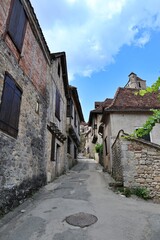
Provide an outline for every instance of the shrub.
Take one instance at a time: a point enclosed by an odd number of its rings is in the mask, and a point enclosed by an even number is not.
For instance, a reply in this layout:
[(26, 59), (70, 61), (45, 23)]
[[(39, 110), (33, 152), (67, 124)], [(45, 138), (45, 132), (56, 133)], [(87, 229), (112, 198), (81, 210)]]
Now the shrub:
[(131, 195), (135, 195), (141, 198), (146, 200), (151, 198), (150, 195), (149, 190), (147, 188), (143, 187), (136, 187), (132, 188), (126, 187), (128, 188), (121, 187), (123, 188), (117, 188), (117, 190), (127, 197), (130, 197)]
[(103, 144), (96, 143), (98, 144), (95, 145), (95, 149), (96, 153), (103, 153)]
[(141, 187), (137, 187), (132, 189), (133, 194), (137, 196), (146, 200), (150, 198), (149, 190), (147, 188)]

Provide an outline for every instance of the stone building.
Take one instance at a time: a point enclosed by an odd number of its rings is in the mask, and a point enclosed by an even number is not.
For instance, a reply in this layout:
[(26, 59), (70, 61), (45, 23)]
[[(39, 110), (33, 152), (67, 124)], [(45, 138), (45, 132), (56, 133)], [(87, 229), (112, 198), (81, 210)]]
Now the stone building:
[(120, 130), (112, 146), (112, 177), (121, 184), (125, 187), (130, 188), (143, 188), (147, 189), (149, 196), (156, 202), (160, 203), (160, 145), (147, 141), (143, 139), (131, 138), (124, 138), (125, 134), (124, 131)]
[(66, 171), (67, 163), (66, 153), (67, 145), (66, 120), (67, 100), (69, 96), (68, 86), (68, 78), (67, 69), (66, 56), (64, 52), (57, 53), (51, 54), (51, 65), (50, 70), (51, 76), (49, 80), (48, 86), (49, 100), (49, 104), (47, 120), (47, 145), (48, 143), (47, 150), (47, 181), (49, 182), (53, 180), (57, 176), (61, 174)]
[[(67, 152), (67, 125), (66, 127), (67, 100), (69, 97), (69, 90), (66, 59), (65, 52), (51, 54), (49, 50), (37, 19), (29, 0), (13, 0), (11, 1), (1, 1), (0, 6), (0, 153), (0, 212), (6, 212), (10, 209), (18, 205), (20, 201), (37, 189), (48, 182), (52, 181), (55, 177), (66, 171), (68, 164), (66, 156)], [(81, 121), (83, 115), (78, 110), (78, 114), (77, 121)]]
[(76, 88), (70, 85), (69, 88), (69, 96), (67, 102), (67, 136), (68, 134), (67, 141), (67, 148), (68, 164), (68, 168), (72, 168), (70, 167), (74, 164), (78, 154), (80, 147), (80, 123), (85, 121), (84, 120), (84, 119), (82, 111), (81, 106), (79, 99), (78, 93)]
[(112, 101), (113, 100), (108, 98), (103, 102), (95, 102), (95, 109), (91, 111), (90, 112), (89, 118), (88, 125), (89, 126), (91, 130), (90, 135), (90, 141), (89, 148), (90, 154), (89, 152), (90, 157), (91, 157), (99, 161), (99, 157), (95, 150), (96, 143), (97, 144), (103, 144), (103, 133), (100, 132), (102, 131), (98, 131), (101, 129), (102, 125), (101, 121), (103, 113), (103, 109), (109, 105)]
[[(148, 117), (152, 115), (151, 109), (160, 109), (160, 102), (158, 98), (158, 93), (149, 93), (143, 96), (135, 94), (137, 91), (137, 89), (145, 89), (145, 81), (144, 81), (137, 77), (137, 75), (132, 72), (129, 76), (129, 81), (127, 85), (123, 88), (118, 88), (118, 89), (111, 104), (103, 110), (103, 115), (102, 119), (103, 127), (102, 131), (103, 133), (103, 146), (104, 146), (103, 150), (104, 165), (107, 171), (111, 172), (112, 168), (112, 154), (111, 147), (116, 138), (118, 133), (122, 128), (126, 133), (130, 134), (138, 128), (143, 126)], [(160, 125), (156, 124), (150, 134), (144, 137), (147, 140), (160, 145), (159, 133), (160, 129)], [(129, 82), (132, 81), (132, 83)]]

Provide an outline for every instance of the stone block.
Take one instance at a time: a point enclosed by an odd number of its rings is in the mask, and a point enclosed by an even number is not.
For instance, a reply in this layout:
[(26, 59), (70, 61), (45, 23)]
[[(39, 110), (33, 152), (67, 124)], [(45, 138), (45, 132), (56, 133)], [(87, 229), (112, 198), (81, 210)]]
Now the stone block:
[(159, 182), (160, 182), (160, 176), (156, 176), (155, 178), (154, 176), (154, 181)]

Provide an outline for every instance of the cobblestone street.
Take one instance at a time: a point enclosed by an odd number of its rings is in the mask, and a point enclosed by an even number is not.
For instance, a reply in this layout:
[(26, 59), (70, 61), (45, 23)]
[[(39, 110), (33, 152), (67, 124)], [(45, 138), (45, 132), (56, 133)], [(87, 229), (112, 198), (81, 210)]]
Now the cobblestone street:
[(87, 240), (104, 240), (108, 239), (113, 240), (159, 240), (160, 233), (160, 229), (159, 225), (160, 221), (160, 209), (159, 205), (136, 198), (127, 198), (113, 192), (109, 188), (110, 176), (102, 171), (102, 168), (93, 159), (79, 159), (79, 163), (66, 174), (57, 179), (43, 188), (30, 199), (0, 220), (0, 240)]

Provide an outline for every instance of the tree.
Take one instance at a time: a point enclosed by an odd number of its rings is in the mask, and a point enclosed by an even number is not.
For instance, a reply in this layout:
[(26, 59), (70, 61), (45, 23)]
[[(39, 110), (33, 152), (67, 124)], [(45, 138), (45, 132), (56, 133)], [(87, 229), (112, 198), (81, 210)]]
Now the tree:
[[(140, 138), (144, 136), (149, 134), (155, 125), (156, 123), (160, 123), (160, 110), (156, 109), (151, 109), (151, 110), (153, 113), (153, 115), (149, 117), (142, 127), (137, 129), (133, 132), (132, 136)], [(141, 94), (139, 95), (143, 96), (147, 93), (158, 92), (160, 88), (160, 77), (159, 77), (156, 82), (152, 85), (150, 86), (152, 87), (148, 87), (144, 90), (141, 90), (135, 94)], [(160, 92), (158, 95), (159, 101), (160, 99)]]

